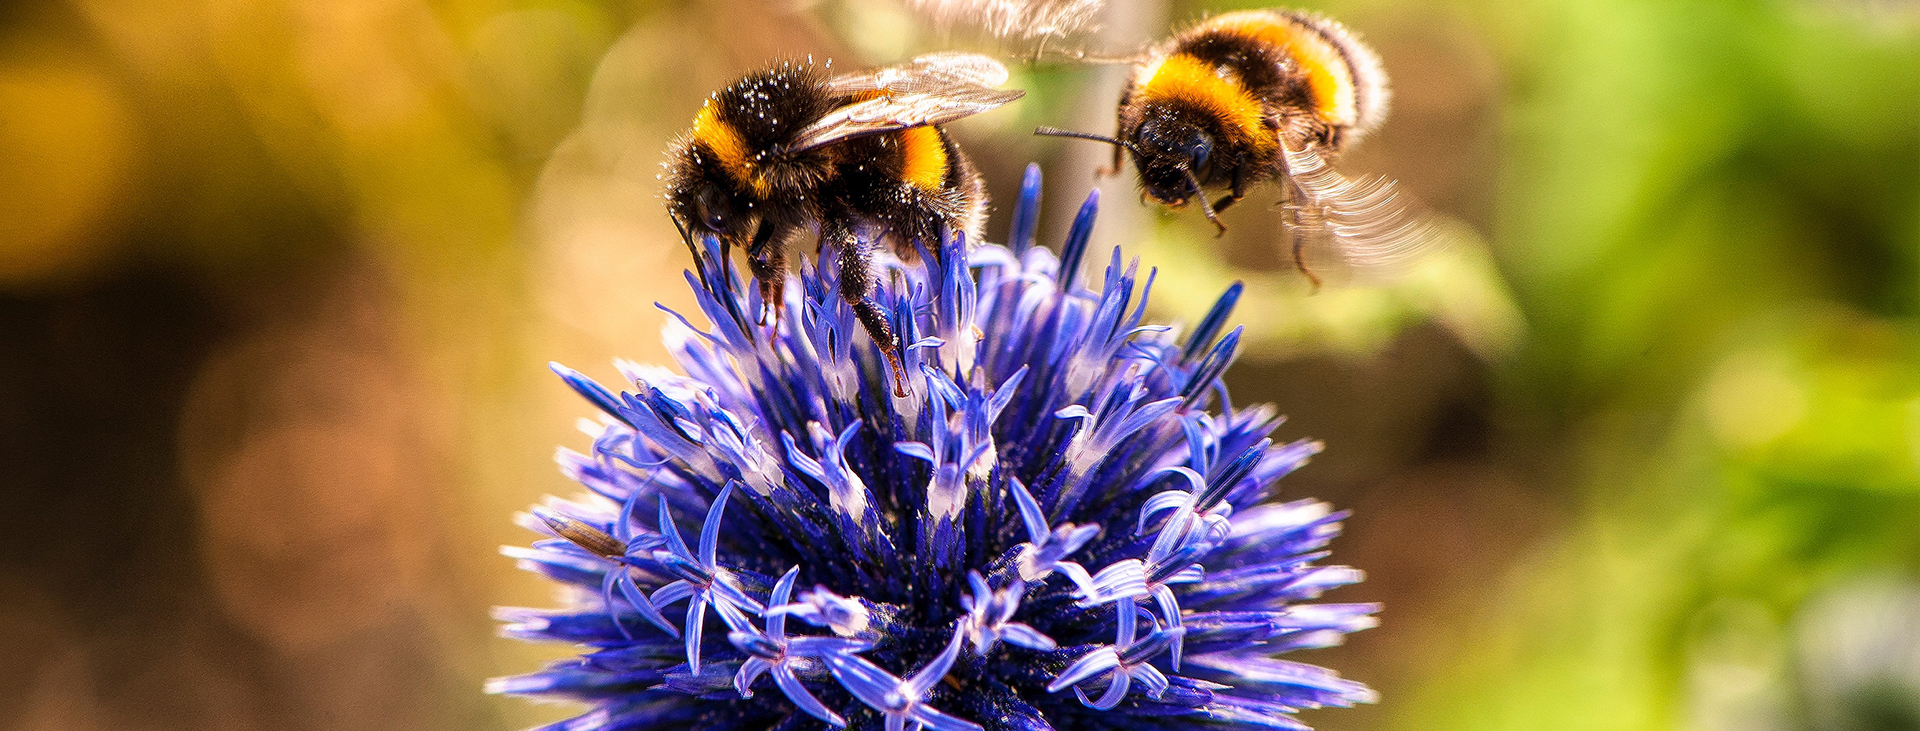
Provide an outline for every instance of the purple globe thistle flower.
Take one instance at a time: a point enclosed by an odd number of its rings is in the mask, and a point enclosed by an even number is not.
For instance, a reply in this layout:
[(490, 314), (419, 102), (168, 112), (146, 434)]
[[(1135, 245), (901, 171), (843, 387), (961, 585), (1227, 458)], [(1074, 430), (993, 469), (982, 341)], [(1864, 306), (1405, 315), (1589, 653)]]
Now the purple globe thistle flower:
[(882, 296), (906, 347), (911, 396), (896, 397), (888, 367), (837, 293), (835, 270), (805, 267), (784, 303), (761, 304), (711, 240), (694, 247), (697, 269), (687, 275), (709, 329), (679, 317), (666, 336), (683, 373), (620, 362), (632, 389), (618, 393), (560, 365), (554, 370), (603, 414), (589, 452), (560, 451), (561, 469), (593, 494), (580, 501), (549, 500), (521, 522), (549, 538), (505, 553), (573, 591), (566, 608), (499, 610), (507, 637), (585, 645), (587, 652), (534, 673), (494, 680), (489, 691), (578, 700), (592, 711), (548, 728), (865, 729), (949, 731), (1190, 727), (1297, 728), (1296, 709), (1373, 701), (1371, 690), (1322, 668), (1276, 658), (1289, 650), (1327, 646), (1374, 624), (1375, 604), (1304, 603), (1362, 576), (1347, 567), (1315, 566), (1344, 516), (1315, 501), (1270, 502), (1276, 482), (1320, 449), (1313, 441), (1276, 445), (1268, 436), (1281, 421), (1271, 407), (1234, 408), (1219, 378), (1239, 348), (1239, 329), (1219, 337), (1240, 290), (1236, 284), (1183, 340), (1167, 327), (1141, 325), (1151, 280), (1115, 251), (1097, 290), (1076, 279), (1097, 209), (1097, 194), (1083, 205), (1059, 257), (1033, 245), (1040, 173), (1029, 167), (1006, 247), (949, 241), (923, 265), (895, 265)]

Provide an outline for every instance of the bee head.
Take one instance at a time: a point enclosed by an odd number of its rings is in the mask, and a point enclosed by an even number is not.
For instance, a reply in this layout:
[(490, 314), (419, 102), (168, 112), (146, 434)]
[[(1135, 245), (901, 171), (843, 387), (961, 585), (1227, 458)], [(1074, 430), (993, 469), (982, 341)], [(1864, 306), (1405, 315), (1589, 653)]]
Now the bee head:
[(1141, 182), (1147, 194), (1158, 202), (1171, 207), (1181, 207), (1198, 191), (1198, 182), (1209, 178), (1212, 152), (1215, 146), (1215, 137), (1198, 125), (1170, 116), (1150, 118), (1141, 122), (1134, 135), (1130, 146)]
[(696, 238), (711, 235), (729, 244), (745, 248), (752, 241), (760, 226), (762, 204), (749, 195), (742, 195), (723, 183), (704, 176), (696, 175), (677, 186), (669, 197), (669, 207), (675, 218)]
[(1036, 128), (1036, 135), (1082, 139), (1107, 143), (1131, 153), (1146, 193), (1158, 202), (1173, 207), (1183, 206), (1189, 197), (1199, 193), (1198, 183), (1210, 174), (1214, 137), (1203, 128), (1171, 116), (1148, 118), (1124, 138), (1045, 127)]
[(691, 212), (696, 227), (736, 243), (743, 243), (750, 238), (757, 228), (758, 218), (756, 202), (735, 194), (716, 184), (706, 183), (692, 191)]

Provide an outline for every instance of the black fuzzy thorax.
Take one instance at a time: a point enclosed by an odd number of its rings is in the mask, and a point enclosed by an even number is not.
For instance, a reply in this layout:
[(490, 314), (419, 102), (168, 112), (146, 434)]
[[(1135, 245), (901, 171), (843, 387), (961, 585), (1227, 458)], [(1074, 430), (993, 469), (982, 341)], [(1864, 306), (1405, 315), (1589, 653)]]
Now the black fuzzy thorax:
[(813, 188), (834, 175), (838, 155), (832, 146), (800, 152), (788, 151), (796, 136), (834, 109), (847, 103), (847, 98), (830, 93), (826, 75), (813, 65), (787, 62), (744, 77), (714, 95), (715, 117), (738, 133), (749, 152), (750, 161), (771, 186), (770, 203), (812, 198)]
[[(1299, 130), (1304, 125), (1304, 136), (1324, 147), (1336, 145), (1337, 132), (1322, 124), (1312, 112), (1316, 103), (1308, 78), (1297, 70), (1293, 59), (1278, 47), (1241, 34), (1212, 29), (1179, 39), (1176, 52), (1196, 59), (1207, 65), (1227, 68), (1261, 106), (1269, 134), (1278, 135), (1282, 129)], [(1234, 140), (1241, 145), (1250, 145), (1252, 141)]]
[[(1173, 38), (1165, 52), (1190, 56), (1208, 65), (1230, 69), (1237, 80), (1260, 104), (1275, 134), (1285, 133), (1294, 145), (1312, 144), (1327, 153), (1338, 151), (1345, 130), (1327, 125), (1315, 113), (1317, 102), (1307, 75), (1299, 69), (1296, 60), (1280, 46), (1229, 29), (1199, 27)], [(1328, 32), (1323, 21), (1298, 13), (1279, 11), (1299, 32), (1317, 35), (1339, 54), (1344, 65), (1350, 70), (1358, 66), (1349, 39)], [(1361, 91), (1356, 91), (1363, 106), (1371, 102)]]
[(770, 151), (786, 146), (795, 135), (844, 102), (829, 93), (825, 75), (809, 64), (782, 63), (765, 70), (749, 74), (717, 93), (713, 98), (717, 106), (716, 117), (739, 132), (753, 151)]

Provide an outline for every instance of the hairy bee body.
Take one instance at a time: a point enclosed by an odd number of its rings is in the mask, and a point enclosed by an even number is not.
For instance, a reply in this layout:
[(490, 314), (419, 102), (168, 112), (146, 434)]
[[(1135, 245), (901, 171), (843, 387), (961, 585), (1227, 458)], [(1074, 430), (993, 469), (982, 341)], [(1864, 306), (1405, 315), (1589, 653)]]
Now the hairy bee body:
[(1215, 210), (1241, 198), (1249, 185), (1287, 175), (1284, 149), (1311, 152), (1328, 159), (1383, 120), (1388, 95), (1385, 78), (1376, 55), (1333, 20), (1288, 10), (1249, 10), (1215, 16), (1166, 40), (1138, 64), (1119, 105), (1119, 138), (1137, 147), (1135, 160), (1148, 194), (1161, 203), (1180, 207), (1196, 192), (1188, 173), (1204, 187), (1230, 187), (1230, 194)]
[(810, 63), (783, 63), (746, 76), (711, 96), (696, 115), (691, 129), (673, 144), (667, 164), (667, 205), (672, 216), (692, 235), (715, 235), (726, 250), (744, 249), (749, 267), (760, 284), (766, 318), (777, 316), (790, 244), (809, 231), (818, 234), (819, 251), (835, 250), (841, 271), (842, 295), (900, 376), (899, 346), (883, 311), (870, 297), (875, 281), (873, 258), (876, 246), (886, 246), (903, 260), (914, 261), (919, 250), (938, 251), (941, 236), (953, 234), (977, 241), (987, 212), (985, 186), (972, 164), (940, 124), (1004, 104), (1021, 93), (990, 88), (1005, 80), (1005, 68), (992, 60), (967, 54), (935, 54), (898, 66), (858, 74), (832, 75)]
[(696, 116), (692, 129), (678, 140), (669, 156), (667, 197), (670, 210), (681, 221), (744, 248), (755, 261), (783, 255), (785, 245), (804, 232), (817, 229), (823, 246), (862, 228), (874, 229), (903, 259), (915, 257), (914, 241), (935, 242), (943, 228), (977, 237), (987, 205), (983, 184), (971, 163), (942, 127), (931, 125), (886, 131), (802, 150), (792, 151), (797, 135), (833, 111), (876, 93), (837, 94), (816, 66), (787, 63), (749, 75), (711, 96)]
[[(1042, 127), (1037, 134), (1094, 140), (1114, 145), (1112, 172), (1117, 172), (1130, 152), (1145, 198), (1177, 210), (1197, 198), (1203, 213), (1223, 234), (1226, 228), (1216, 214), (1241, 200), (1255, 184), (1273, 180), (1284, 186), (1294, 265), (1317, 287), (1321, 281), (1307, 266), (1303, 247), (1309, 239), (1326, 241), (1349, 265), (1361, 268), (1387, 267), (1410, 260), (1438, 240), (1431, 225), (1400, 199), (1393, 181), (1375, 177), (1350, 179), (1331, 168), (1337, 153), (1382, 123), (1388, 100), (1386, 79), (1377, 56), (1335, 21), (1310, 14), (1281, 10), (1250, 10), (1217, 15), (1179, 33), (1140, 56), (1117, 108), (1117, 130), (1114, 137)], [(1226, 195), (1209, 201), (1208, 189), (1226, 188)]]
[[(1384, 118), (1387, 99), (1386, 81), (1377, 56), (1335, 21), (1293, 11), (1257, 10), (1218, 15), (1171, 39), (1158, 58), (1224, 73), (1215, 91), (1237, 97), (1222, 104), (1256, 104), (1270, 125), (1247, 133), (1270, 137), (1273, 131), (1303, 145), (1311, 142), (1332, 150), (1372, 128)], [(1163, 87), (1180, 84), (1177, 73), (1162, 76), (1149, 67), (1140, 76), (1144, 97), (1179, 93)]]

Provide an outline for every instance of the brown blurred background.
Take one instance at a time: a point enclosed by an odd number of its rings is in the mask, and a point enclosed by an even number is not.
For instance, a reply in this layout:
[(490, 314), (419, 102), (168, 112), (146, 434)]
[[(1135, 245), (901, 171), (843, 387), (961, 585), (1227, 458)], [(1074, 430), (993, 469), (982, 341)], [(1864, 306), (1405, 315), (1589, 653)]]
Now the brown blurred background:
[[(612, 378), (611, 358), (660, 361), (658, 302), (684, 304), (684, 254), (657, 200), (660, 155), (710, 90), (777, 57), (815, 54), (851, 68), (951, 46), (1019, 56), (1026, 48), (928, 27), (894, 0), (675, 2), (560, 0), (26, 0), (0, 8), (0, 550), (0, 729), (519, 728), (566, 712), (479, 693), (483, 678), (528, 670), (563, 651), (495, 639), (487, 607), (551, 601), (543, 583), (515, 572), (495, 547), (527, 540), (508, 515), (547, 492), (572, 492), (548, 460), (587, 409), (548, 374), (548, 359)], [(1130, 179), (1108, 180), (1099, 238), (1161, 266), (1157, 318), (1189, 321), (1234, 278), (1250, 286), (1239, 313), (1254, 345), (1230, 376), (1237, 402), (1274, 401), (1292, 418), (1282, 435), (1323, 437), (1331, 449), (1285, 487), (1357, 511), (1334, 556), (1371, 576), (1336, 599), (1387, 602), (1383, 627), (1306, 658), (1377, 686), (1383, 704), (1306, 714), (1321, 729), (1920, 729), (1920, 93), (1920, 10), (1896, 0), (1331, 1), (1309, 3), (1359, 30), (1384, 56), (1398, 95), (1387, 128), (1344, 161), (1352, 170), (1396, 175), (1446, 222), (1454, 245), (1397, 283), (1309, 290), (1273, 247), (1274, 211), (1243, 205), (1219, 244), (1197, 216), (1164, 216), (1136, 205)], [(1018, 65), (1026, 102), (955, 126), (1004, 202), (1030, 159), (1047, 165), (1048, 242), (1089, 186), (1105, 149), (1027, 135), (1036, 123), (1108, 131), (1121, 68)], [(1114, 0), (1083, 48), (1121, 54), (1206, 11), (1258, 4)]]

